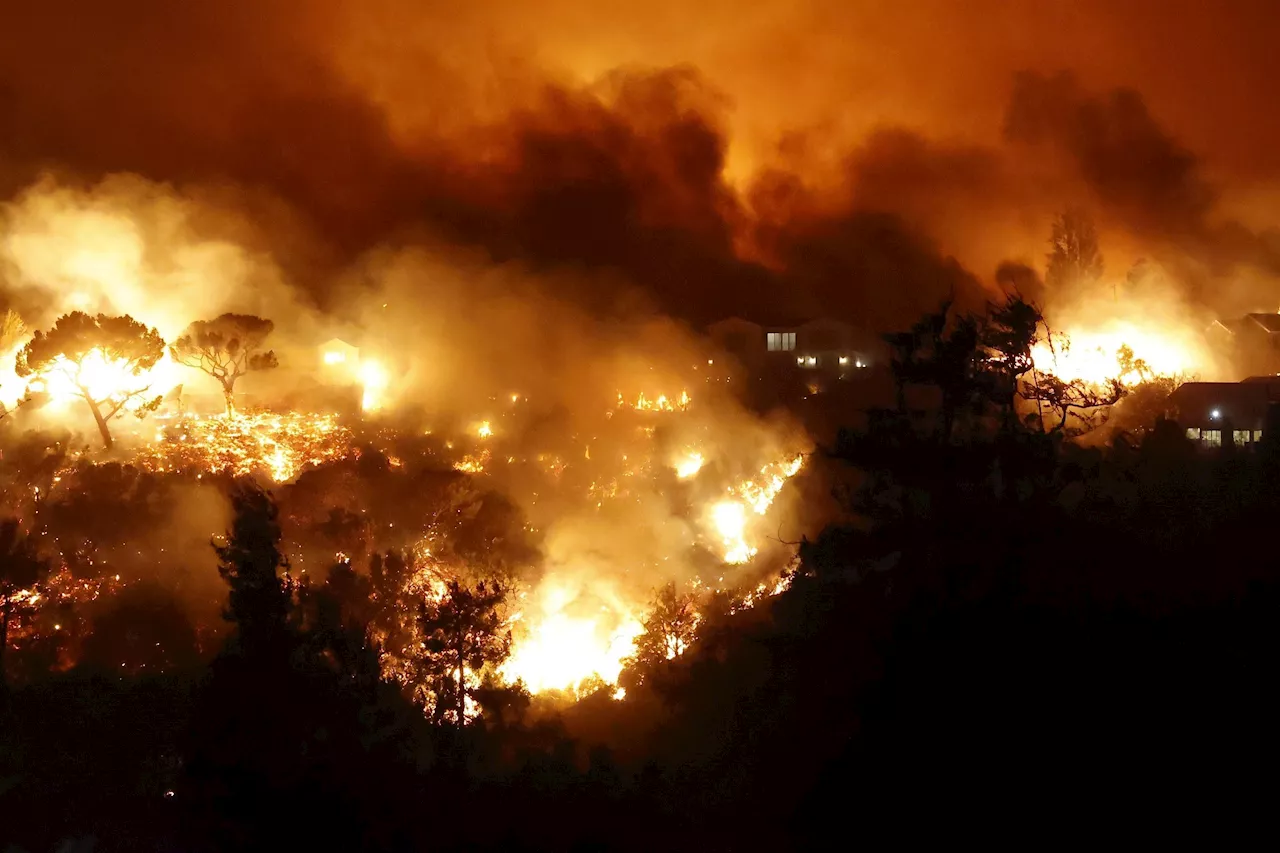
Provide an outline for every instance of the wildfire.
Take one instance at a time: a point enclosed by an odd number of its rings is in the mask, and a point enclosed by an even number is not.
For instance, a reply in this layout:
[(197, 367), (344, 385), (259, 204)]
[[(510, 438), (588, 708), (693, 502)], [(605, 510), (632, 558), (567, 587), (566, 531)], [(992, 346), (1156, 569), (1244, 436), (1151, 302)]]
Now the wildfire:
[(379, 362), (369, 359), (362, 359), (358, 374), (362, 390), (362, 410), (369, 412), (375, 411), (383, 407), (385, 400), (385, 393), (388, 386), (388, 378), (385, 370)]
[(618, 393), (617, 402), (618, 408), (629, 407), (637, 411), (654, 412), (676, 412), (688, 409), (692, 401), (687, 391), (682, 391), (678, 397), (670, 398), (664, 393), (655, 398), (649, 398), (642, 391), (633, 403), (628, 403), (621, 392)]
[(1197, 372), (1207, 361), (1204, 344), (1192, 335), (1174, 330), (1149, 328), (1132, 322), (1115, 321), (1099, 329), (1072, 329), (1065, 336), (1065, 345), (1042, 343), (1033, 348), (1032, 355), (1038, 370), (1053, 374), (1066, 381), (1079, 380), (1100, 384), (1112, 379), (1132, 381), (1138, 378), (1135, 370), (1122, 364), (1121, 351), (1127, 347), (1135, 361), (1141, 361), (1150, 373), (1163, 376), (1186, 376)]
[(537, 592), (538, 612), (536, 621), (522, 632), (513, 654), (500, 673), (510, 681), (522, 681), (530, 691), (536, 693), (548, 690), (574, 690), (593, 676), (614, 685), (623, 667), (622, 661), (634, 651), (636, 638), (643, 632), (643, 625), (629, 613), (603, 603), (593, 608), (584, 602), (574, 589), (554, 579), (548, 579)]
[(694, 477), (704, 465), (704, 458), (702, 454), (697, 452), (690, 452), (682, 457), (678, 458), (674, 464), (676, 474), (679, 479), (688, 479)]
[[(49, 620), (40, 618), (42, 613), (57, 613), (70, 606), (72, 613), (75, 607), (95, 601), (103, 596), (118, 593), (126, 585), (117, 574), (98, 579), (76, 578), (63, 562), (37, 585), (14, 592), (11, 597), (7, 639), (11, 647), (18, 647), (36, 640), (48, 631), (62, 632), (67, 617), (59, 617), (59, 621), (49, 624)], [(59, 669), (73, 665), (74, 660), (62, 660), (60, 655)]]
[(83, 387), (95, 400), (122, 399), (145, 389), (160, 395), (178, 385), (177, 366), (167, 354), (150, 370), (138, 375), (133, 374), (127, 361), (109, 358), (102, 350), (96, 348), (89, 351), (78, 364), (60, 356), (43, 376), (34, 378), (26, 386), (27, 392), (48, 395), (50, 405), (63, 406), (81, 398)]
[(519, 645), (503, 672), (511, 681), (522, 680), (530, 691), (536, 693), (551, 689), (572, 690), (593, 675), (608, 683), (615, 683), (622, 669), (622, 661), (634, 651), (635, 638), (643, 631), (642, 625), (633, 619), (610, 631), (603, 627), (600, 620), (589, 618), (573, 618), (559, 612), (543, 619)]
[(403, 612), (402, 624), (407, 630), (394, 637), (389, 632), (372, 629), (370, 639), (381, 649), (380, 668), (385, 678), (406, 685), (413, 685), (415, 676), (413, 663), (420, 646), (421, 638), (414, 607), (420, 602), (442, 602), (447, 594), (446, 580), (440, 568), (431, 557), (430, 550), (424, 542), (419, 542), (413, 550), (413, 570), (400, 589), (396, 590), (395, 602)]
[(277, 414), (261, 412), (186, 418), (158, 432), (155, 442), (139, 450), (136, 463), (153, 471), (228, 473), (239, 477), (265, 471), (274, 482), (289, 482), (307, 468), (344, 458), (351, 452), (351, 433), (331, 415)]
[[(616, 685), (625, 660), (633, 655), (646, 618), (643, 598), (627, 598), (601, 580), (592, 581), (589, 593), (551, 577), (533, 587), (523, 613), (510, 618), (514, 639), (512, 653), (496, 675), (509, 682), (521, 681), (531, 692), (564, 691), (575, 697), (585, 684), (606, 684), (616, 699), (626, 694)], [(231, 415), (159, 417), (142, 423), (143, 441), (133, 452), (132, 462), (150, 471), (203, 474), (264, 475), (278, 483), (291, 482), (307, 469), (357, 455), (351, 432), (332, 415), (243, 411)], [(759, 551), (752, 541), (752, 517), (765, 515), (787, 480), (802, 468), (802, 455), (763, 465), (758, 474), (726, 488), (721, 499), (691, 512), (690, 521), (709, 525), (705, 532), (716, 537), (726, 564), (748, 563)], [(394, 606), (403, 615), (399, 629), (381, 629), (371, 638), (381, 649), (384, 676), (420, 692), (428, 689), (415, 681), (421, 669), (416, 610), (422, 602), (440, 602), (446, 594), (445, 578), (453, 575), (423, 546), (415, 550), (412, 574), (396, 595)], [(660, 459), (644, 448), (629, 447), (626, 452), (584, 453), (580, 464), (594, 469), (587, 495), (596, 504), (607, 497), (644, 496), (644, 484), (665, 469)], [(150, 382), (157, 392), (173, 386), (166, 361), (145, 377), (133, 376), (99, 356), (85, 359), (77, 375), (51, 373), (44, 389), (53, 399), (73, 399), (82, 383), (94, 396), (130, 392)], [(366, 412), (384, 406), (389, 377), (376, 361), (361, 360), (358, 371)], [(620, 393), (617, 404), (639, 412), (674, 413), (690, 408), (688, 392), (675, 397), (640, 395), (628, 403)], [(47, 588), (31, 591), (17, 603), (36, 610), (52, 599), (56, 583), (67, 587), (60, 595), (95, 596), (108, 591), (109, 584), (71, 588), (68, 575)], [(679, 479), (708, 478), (705, 452), (687, 447), (668, 462)], [(454, 462), (454, 469), (479, 475), (494, 461), (488, 444)], [(553, 482), (565, 477), (569, 463), (556, 454), (544, 453), (531, 458)], [(484, 443), (496, 436), (492, 422), (477, 419), (467, 431)], [(747, 605), (784, 587), (770, 583), (750, 592)], [(412, 457), (396, 455), (391, 464), (400, 470), (413, 464)], [(646, 448), (656, 433), (651, 426), (638, 431)], [(670, 648), (669, 658), (684, 652), (685, 639)], [(465, 671), (461, 677), (477, 684), (482, 674)]]
[(483, 473), (486, 465), (491, 460), (491, 454), (486, 450), (479, 454), (468, 454), (461, 460), (454, 465), (455, 470), (466, 473), (477, 474)]
[(738, 492), (751, 508), (759, 515), (765, 514), (786, 482), (800, 470), (804, 461), (803, 455), (798, 455), (789, 461), (772, 463), (761, 468), (760, 479), (746, 482), (740, 485)]
[(721, 538), (725, 549), (723, 558), (726, 563), (733, 564), (747, 563), (757, 553), (757, 549), (749, 545), (745, 539), (747, 521), (746, 506), (739, 500), (726, 500), (714, 505), (711, 510), (711, 518), (717, 533)]

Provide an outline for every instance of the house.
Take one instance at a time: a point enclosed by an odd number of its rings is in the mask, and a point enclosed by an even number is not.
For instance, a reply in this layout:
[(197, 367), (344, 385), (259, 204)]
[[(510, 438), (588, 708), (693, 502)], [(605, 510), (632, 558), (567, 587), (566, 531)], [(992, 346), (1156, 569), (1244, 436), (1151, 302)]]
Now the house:
[(710, 325), (706, 333), (723, 350), (732, 355), (752, 373), (776, 373), (780, 371), (815, 371), (834, 377), (848, 377), (867, 368), (881, 358), (876, 337), (853, 325), (839, 320), (821, 318), (803, 321), (761, 323), (739, 317), (732, 317)]
[(359, 348), (340, 338), (335, 337), (323, 343), (318, 347), (320, 364), (322, 368), (339, 369), (354, 371), (359, 364), (360, 352)]
[(1208, 330), (1207, 335), (1237, 366), (1245, 374), (1280, 375), (1280, 313), (1251, 313), (1235, 319), (1216, 321)]
[(762, 365), (766, 357), (766, 336), (763, 326), (750, 320), (738, 317), (731, 317), (712, 324), (705, 329), (707, 334), (720, 350), (733, 356), (744, 366), (753, 369)]
[(1269, 418), (1274, 416), (1272, 406), (1280, 406), (1280, 376), (1259, 376), (1237, 383), (1213, 382), (1190, 382), (1179, 386), (1170, 397), (1168, 415), (1186, 430), (1187, 437), (1206, 447), (1251, 447), (1261, 440)]

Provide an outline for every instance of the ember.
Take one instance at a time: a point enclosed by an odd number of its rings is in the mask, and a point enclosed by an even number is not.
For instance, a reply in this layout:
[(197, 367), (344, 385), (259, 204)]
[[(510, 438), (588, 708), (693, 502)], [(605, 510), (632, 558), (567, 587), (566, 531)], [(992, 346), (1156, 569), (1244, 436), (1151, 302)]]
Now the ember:
[(265, 473), (273, 481), (283, 483), (294, 479), (304, 470), (343, 458), (351, 452), (351, 433), (332, 416), (257, 412), (224, 416), (183, 418), (159, 429), (154, 442), (140, 449), (134, 459), (137, 463), (155, 472), (214, 473), (247, 476)]

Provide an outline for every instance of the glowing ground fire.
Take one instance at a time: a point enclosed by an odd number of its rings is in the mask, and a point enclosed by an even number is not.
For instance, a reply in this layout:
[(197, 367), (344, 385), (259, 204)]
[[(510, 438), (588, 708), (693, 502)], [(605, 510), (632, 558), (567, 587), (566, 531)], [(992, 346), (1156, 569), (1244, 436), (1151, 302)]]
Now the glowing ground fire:
[[(702, 444), (708, 433), (674, 453), (661, 449), (652, 416), (681, 425), (693, 402), (688, 391), (617, 397), (617, 407), (604, 409), (612, 429), (628, 443), (613, 447), (585, 442), (572, 454), (581, 479), (575, 479), (565, 453), (540, 453), (532, 460), (554, 488), (575, 491), (593, 480), (576, 501), (624, 509), (636, 490), (659, 489), (673, 469), (678, 480), (700, 481), (691, 493), (724, 495), (707, 506), (680, 510), (695, 541), (688, 545), (713, 553), (727, 566), (749, 563), (760, 550), (754, 521), (767, 512), (786, 480), (800, 470), (804, 457), (796, 456), (761, 466), (758, 474), (719, 488), (705, 480), (722, 474), (708, 467), (708, 458), (731, 459), (728, 448)], [(66, 472), (102, 461), (121, 462), (155, 474), (257, 478), (273, 485), (292, 484), (306, 471), (356, 458), (381, 441), (361, 427), (359, 442), (347, 421), (335, 415), (241, 408), (214, 416), (186, 414), (179, 394), (171, 396), (177, 408), (117, 422), (120, 444), (108, 456), (73, 449), (53, 479), (54, 489), (75, 488)], [(586, 575), (574, 586), (549, 577), (524, 583), (520, 612), (509, 618), (514, 641), (510, 656), (495, 674), (502, 680), (522, 683), (532, 692), (563, 691), (574, 697), (585, 683), (610, 686), (610, 696), (623, 697), (617, 681), (642, 632), (651, 591), (632, 583), (625, 593), (613, 587), (607, 570)], [(138, 375), (95, 350), (77, 364), (56, 363), (31, 382), (2, 381), (7, 396), (41, 391), (43, 416), (61, 421), (77, 417), (74, 401), (84, 396), (123, 399), (145, 387), (148, 400), (170, 393), (194, 376), (166, 354), (153, 368)], [(415, 466), (499, 479), (510, 466), (525, 463), (506, 443), (518, 440), (518, 430), (508, 428), (506, 418), (522, 417), (524, 395), (509, 394), (513, 406), (499, 417), (476, 418), (462, 433), (450, 437), (439, 457), (413, 457), (385, 451), (388, 464), (395, 470)], [(362, 388), (361, 409), (367, 413), (388, 409), (395, 391), (390, 373), (376, 360), (327, 351), (321, 363)], [(439, 564), (427, 549), (415, 554), (415, 568), (401, 593), (405, 601), (442, 603), (446, 578), (464, 577), (470, 567)], [(412, 649), (384, 646), (401, 641), (388, 635), (369, 638), (381, 647), (384, 676), (413, 688)], [(129, 581), (73, 587), (75, 596), (108, 595)], [(33, 607), (50, 598), (50, 582), (15, 599)], [(772, 580), (747, 596), (751, 603), (777, 587)], [(405, 607), (405, 625), (413, 624), (416, 604)], [(71, 591), (65, 570), (56, 582)], [(468, 685), (482, 673), (461, 673)], [(672, 561), (672, 574), (679, 578), (678, 560)], [(697, 582), (689, 568), (684, 583)], [(684, 649), (682, 640), (673, 646), (675, 655)]]

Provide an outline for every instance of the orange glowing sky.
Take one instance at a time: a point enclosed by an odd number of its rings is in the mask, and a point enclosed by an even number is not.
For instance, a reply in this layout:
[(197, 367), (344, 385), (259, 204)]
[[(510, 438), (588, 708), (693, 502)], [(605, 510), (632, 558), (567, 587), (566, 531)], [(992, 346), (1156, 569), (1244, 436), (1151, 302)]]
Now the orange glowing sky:
[[(1251, 230), (1271, 226), (1280, 183), (1280, 114), (1270, 106), (1280, 58), (1272, 43), (1280, 12), (1266, 0), (1207, 3), (1178, 0), (1001, 0), (881, 2), (616, 2), (490, 0), (462, 5), (404, 0), (192, 3), (134, 0), (109, 5), (54, 0), (10, 9), (0, 38), (0, 195), (10, 194), (48, 166), (89, 178), (122, 171), (183, 185), (233, 187), (242, 197), (283, 199), (291, 210), (290, 248), (314, 238), (342, 255), (361, 251), (409, 225), (424, 225), (507, 258), (608, 267), (667, 299), (704, 290), (735, 293), (775, 311), (778, 271), (800, 314), (838, 297), (839, 288), (883, 289), (876, 267), (916, 268), (918, 278), (947, 278), (934, 259), (918, 265), (916, 254), (953, 255), (984, 282), (1005, 257), (1039, 263), (1048, 219), (1065, 203), (1092, 202), (1121, 269), (1136, 255), (1175, 246), (1211, 268), (1197, 298), (1247, 252), (1208, 233), (1210, 219), (1151, 227), (1153, 173), (1142, 188), (1114, 187), (1116, 171), (1081, 176), (1090, 141), (1075, 124), (1054, 130), (1072, 156), (1010, 144), (1003, 131), (1019, 71), (1074, 73), (1085, 112), (1131, 87), (1154, 128), (1127, 129), (1194, 152), (1193, 175), (1215, 193), (1210, 214)], [(869, 211), (899, 216), (919, 247), (861, 267), (840, 256), (797, 271), (796, 256), (813, 258), (831, 243), (859, 246), (868, 224), (849, 217)], [(254, 208), (254, 220), (281, 246), (279, 215)], [(771, 274), (737, 265), (743, 257), (768, 262)], [(854, 301), (841, 310), (866, 313), (869, 304)], [(1143, 171), (1141, 151), (1128, 170)]]

